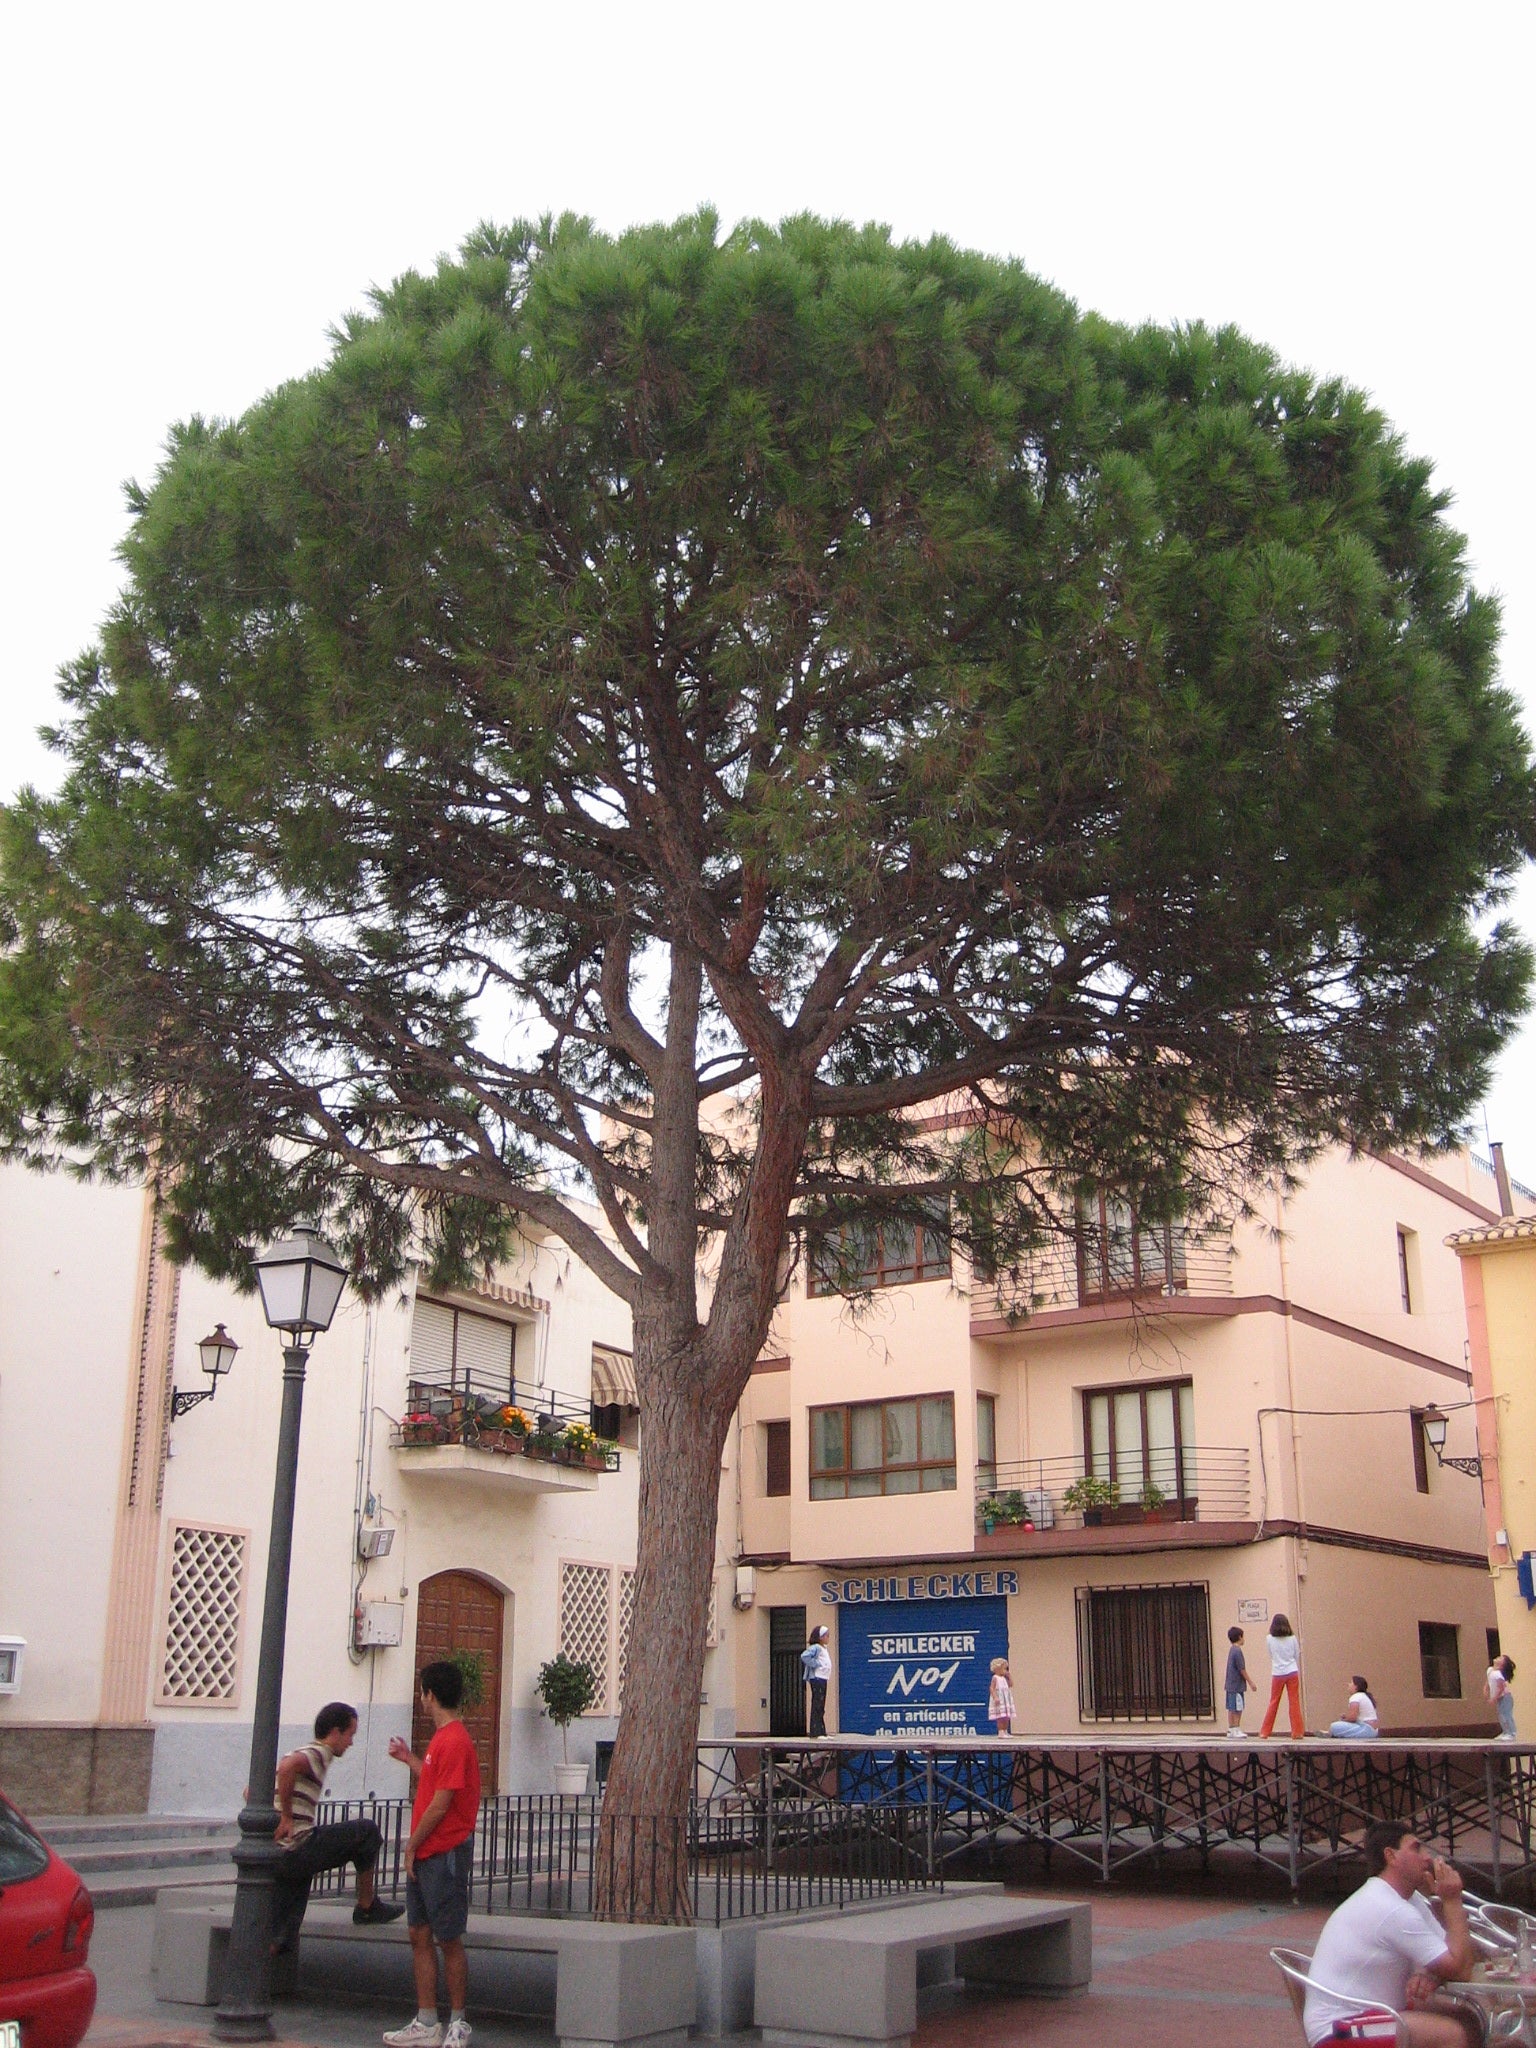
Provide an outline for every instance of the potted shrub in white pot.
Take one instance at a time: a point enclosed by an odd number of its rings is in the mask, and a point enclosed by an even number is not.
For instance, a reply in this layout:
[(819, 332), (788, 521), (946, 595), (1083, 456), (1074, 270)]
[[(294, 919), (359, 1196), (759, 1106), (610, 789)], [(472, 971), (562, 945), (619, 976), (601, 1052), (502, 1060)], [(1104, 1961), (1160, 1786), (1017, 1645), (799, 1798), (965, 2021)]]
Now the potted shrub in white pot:
[(540, 1668), (535, 1687), (546, 1714), (561, 1730), (563, 1761), (555, 1766), (556, 1789), (562, 1795), (582, 1794), (586, 1790), (589, 1766), (584, 1762), (572, 1765), (568, 1755), (568, 1730), (570, 1723), (589, 1707), (598, 1691), (595, 1676), (586, 1664), (572, 1660), (562, 1652)]

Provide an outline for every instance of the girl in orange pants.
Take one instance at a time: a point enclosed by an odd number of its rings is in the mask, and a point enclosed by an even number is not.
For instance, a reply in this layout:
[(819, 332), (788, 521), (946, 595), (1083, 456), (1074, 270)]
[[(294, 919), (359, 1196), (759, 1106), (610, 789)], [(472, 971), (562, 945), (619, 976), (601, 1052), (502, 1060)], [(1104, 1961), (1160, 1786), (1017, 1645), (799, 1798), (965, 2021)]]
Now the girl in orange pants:
[(1267, 1641), (1271, 1661), (1272, 1677), (1270, 1698), (1260, 1731), (1261, 1739), (1272, 1736), (1282, 1694), (1288, 1697), (1291, 1736), (1298, 1740), (1305, 1734), (1300, 1701), (1299, 1666), (1299, 1643), (1286, 1616), (1277, 1612), (1270, 1624)]

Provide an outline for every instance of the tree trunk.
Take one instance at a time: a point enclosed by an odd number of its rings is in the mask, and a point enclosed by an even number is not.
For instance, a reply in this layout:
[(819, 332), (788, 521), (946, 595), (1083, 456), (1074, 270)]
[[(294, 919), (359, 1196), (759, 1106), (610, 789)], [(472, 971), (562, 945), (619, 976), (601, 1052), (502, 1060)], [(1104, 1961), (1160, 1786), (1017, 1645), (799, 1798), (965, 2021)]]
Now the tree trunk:
[(642, 1404), (641, 1470), (637, 1572), (619, 1736), (603, 1797), (595, 1906), (599, 1918), (687, 1923), (693, 1916), (688, 1864), (688, 1820), (696, 1766), (697, 1702), (703, 1672), (709, 1589), (714, 1564), (721, 1454), (735, 1401), (732, 1387), (710, 1387), (703, 1344), (696, 1339), (688, 1355), (657, 1358), (659, 1332), (636, 1323), (636, 1364)]

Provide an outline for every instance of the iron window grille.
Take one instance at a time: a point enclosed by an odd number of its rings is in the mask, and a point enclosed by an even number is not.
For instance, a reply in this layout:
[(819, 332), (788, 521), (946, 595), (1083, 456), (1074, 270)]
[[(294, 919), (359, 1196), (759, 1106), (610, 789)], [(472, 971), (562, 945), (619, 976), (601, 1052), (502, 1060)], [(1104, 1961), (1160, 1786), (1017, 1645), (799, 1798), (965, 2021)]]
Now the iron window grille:
[(1207, 1582), (1149, 1586), (1076, 1589), (1080, 1719), (1086, 1720), (1187, 1720), (1212, 1718), (1215, 1708)]

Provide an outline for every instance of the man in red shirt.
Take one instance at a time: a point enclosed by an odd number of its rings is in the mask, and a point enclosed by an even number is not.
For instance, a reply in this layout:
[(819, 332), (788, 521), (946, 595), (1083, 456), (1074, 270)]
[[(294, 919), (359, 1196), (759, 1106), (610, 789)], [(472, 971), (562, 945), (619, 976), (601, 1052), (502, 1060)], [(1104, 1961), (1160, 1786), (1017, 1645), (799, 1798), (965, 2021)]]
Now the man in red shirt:
[[(467, 1922), (474, 1833), (480, 1797), (480, 1774), (475, 1749), (458, 1711), (463, 1693), (463, 1677), (456, 1664), (440, 1660), (423, 1668), (419, 1681), (421, 1699), (435, 1729), (424, 1758), (418, 1758), (400, 1736), (390, 1739), (389, 1755), (409, 1768), (415, 1788), (411, 1832), (404, 1852), (407, 1878), (406, 1909), (411, 1941), (418, 2010), (413, 2021), (382, 2036), (389, 2048), (468, 2048), (472, 2031), (466, 2017), (467, 1960), (462, 1940)], [(441, 1949), (450, 2007), (449, 2025), (444, 2035), (437, 2010), (437, 1949)]]

